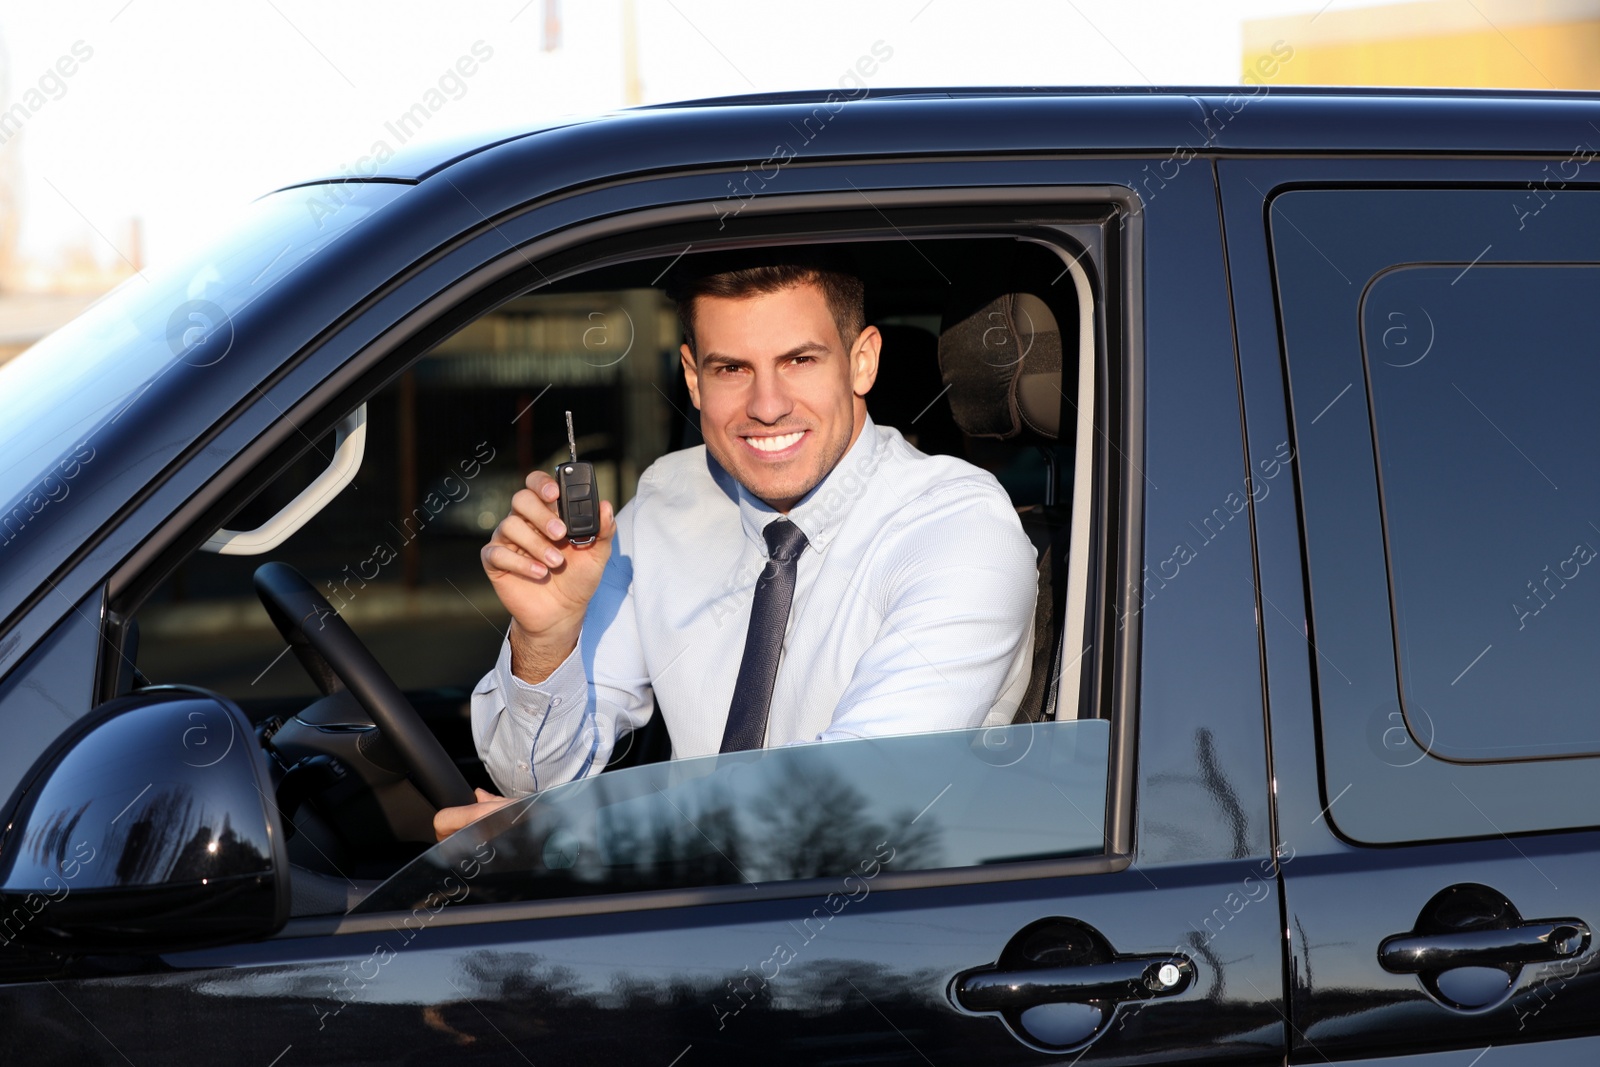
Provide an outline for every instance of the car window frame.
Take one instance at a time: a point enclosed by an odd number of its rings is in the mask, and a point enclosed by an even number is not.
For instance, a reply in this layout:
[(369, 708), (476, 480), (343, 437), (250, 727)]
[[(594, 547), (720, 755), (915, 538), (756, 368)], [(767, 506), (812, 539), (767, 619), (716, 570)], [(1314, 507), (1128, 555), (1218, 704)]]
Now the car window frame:
[[(1131, 864), (1139, 626), (1108, 627), (1106, 621), (1128, 616), (1133, 590), (1108, 572), (1131, 573), (1142, 556), (1141, 491), (1134, 474), (1142, 461), (1141, 360), (1136, 356), (1141, 286), (1142, 212), (1131, 189), (1117, 185), (1064, 183), (1056, 186), (937, 186), (877, 190), (870, 201), (873, 212), (917, 210), (964, 218), (936, 226), (950, 235), (1021, 236), (1061, 246), (1064, 228), (1083, 221), (1039, 222), (1043, 205), (1099, 212), (1110, 276), (1097, 278), (1097, 406), (1106, 402), (1109, 378), (1117, 378), (1118, 409), (1098, 417), (1097, 466), (1113, 475), (1092, 490), (1096, 566), (1088, 579), (1091, 629), (1105, 654), (1081, 659), (1093, 698), (1113, 724), (1104, 855), (932, 872), (885, 872), (884, 888), (963, 884), (1119, 871)], [(485, 226), (504, 250), (419, 301), (292, 405), (273, 405), (280, 417), (194, 493), (111, 575), (113, 618), (128, 618), (138, 594), (154, 586), (202, 529), (210, 529), (259, 487), (251, 472), (279, 472), (354, 404), (422, 356), (436, 341), (515, 294), (526, 292), (530, 267), (554, 281), (602, 266), (679, 250), (682, 244), (644, 239), (680, 225), (705, 225), (707, 199), (625, 211), (511, 244), (500, 223)], [(464, 910), (458, 921), (475, 922), (543, 915), (619, 911), (708, 903), (731, 891), (740, 898), (807, 896), (817, 886), (800, 880), (771, 887), (714, 887), (566, 901), (517, 903)], [(778, 194), (743, 205), (739, 240), (778, 244), (756, 224), (787, 231), (793, 244), (818, 240), (821, 235), (798, 224), (823, 212), (862, 211), (859, 191)], [(1108, 352), (1106, 316), (1118, 316), (1120, 351)], [(293, 920), (282, 936), (326, 924), (327, 917)], [(903, 227), (878, 223), (870, 232), (876, 238)], [(1123, 455), (1120, 463), (1106, 456), (1107, 444)], [(1002, 223), (991, 218), (998, 213), (1021, 216)]]

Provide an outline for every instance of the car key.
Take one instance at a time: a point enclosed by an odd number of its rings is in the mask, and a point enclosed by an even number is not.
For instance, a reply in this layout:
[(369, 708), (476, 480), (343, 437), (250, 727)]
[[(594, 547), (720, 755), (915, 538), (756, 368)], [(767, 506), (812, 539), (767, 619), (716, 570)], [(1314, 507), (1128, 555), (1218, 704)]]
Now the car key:
[(598, 502), (592, 464), (577, 461), (575, 438), (571, 411), (566, 411), (566, 421), (570, 460), (559, 465), (556, 473), (559, 490), (558, 505), (559, 517), (567, 529), (568, 540), (575, 546), (583, 546), (595, 542), (600, 527)]

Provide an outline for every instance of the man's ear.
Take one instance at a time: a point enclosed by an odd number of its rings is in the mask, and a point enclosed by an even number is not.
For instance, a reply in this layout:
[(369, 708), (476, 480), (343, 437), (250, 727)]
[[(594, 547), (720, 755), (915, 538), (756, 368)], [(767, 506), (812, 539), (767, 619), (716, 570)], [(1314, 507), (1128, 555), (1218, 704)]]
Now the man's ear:
[(689, 345), (685, 343), (680, 346), (681, 363), (690, 397), (695, 409), (700, 409), (698, 373), (696, 359)]
[(876, 326), (868, 325), (860, 333), (852, 349), (851, 360), (853, 393), (858, 396), (865, 396), (871, 389), (876, 379), (882, 342), (881, 334)]

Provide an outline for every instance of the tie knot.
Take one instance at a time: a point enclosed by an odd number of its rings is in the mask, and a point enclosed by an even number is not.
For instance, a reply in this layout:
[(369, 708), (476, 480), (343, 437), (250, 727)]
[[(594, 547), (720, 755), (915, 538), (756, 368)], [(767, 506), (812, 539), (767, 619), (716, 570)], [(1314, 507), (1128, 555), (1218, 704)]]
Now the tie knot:
[(786, 518), (778, 518), (767, 525), (763, 531), (769, 550), (769, 558), (776, 563), (787, 563), (795, 559), (808, 544), (807, 538), (799, 527)]

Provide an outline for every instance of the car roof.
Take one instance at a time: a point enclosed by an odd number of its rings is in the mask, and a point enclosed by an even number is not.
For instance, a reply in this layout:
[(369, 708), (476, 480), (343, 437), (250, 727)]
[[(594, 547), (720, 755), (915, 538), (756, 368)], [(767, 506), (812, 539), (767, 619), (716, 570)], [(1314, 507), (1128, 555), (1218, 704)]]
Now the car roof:
[[(945, 151), (994, 150), (991, 136), (967, 142), (967, 133), (1020, 111), (1039, 118), (1038, 135), (1008, 146), (1017, 150), (1189, 150), (1209, 152), (1324, 151), (1517, 153), (1570, 151), (1600, 136), (1600, 91), (1443, 88), (1237, 85), (1189, 87), (1109, 86), (916, 87), (872, 89), (857, 99), (840, 89), (738, 95), (661, 103), (404, 146), (381, 164), (345, 164), (284, 187), (356, 179), (416, 182), (489, 149), (565, 128), (642, 120), (680, 137), (686, 125), (715, 143), (723, 128), (736, 129), (757, 115), (779, 132), (827, 107), (832, 114), (842, 104), (855, 120), (872, 119), (894, 126), (914, 114), (948, 120)], [(856, 154), (845, 143), (828, 154)]]
[[(1202, 86), (1106, 85), (1063, 86), (985, 86), (880, 88), (871, 90), (866, 99), (942, 99), (1016, 97), (1143, 96), (1215, 97), (1256, 92), (1255, 86), (1234, 84)], [(1367, 96), (1393, 98), (1426, 97), (1587, 97), (1600, 99), (1600, 92), (1552, 89), (1538, 90), (1440, 87), (1411, 87), (1304, 85), (1263, 86), (1269, 96), (1300, 96), (1323, 97)], [(840, 89), (828, 90), (805, 90), (719, 96), (642, 105), (629, 110), (654, 110), (685, 107), (724, 106), (821, 102), (831, 96), (838, 98)]]

